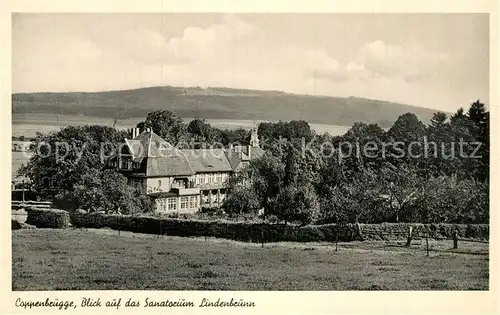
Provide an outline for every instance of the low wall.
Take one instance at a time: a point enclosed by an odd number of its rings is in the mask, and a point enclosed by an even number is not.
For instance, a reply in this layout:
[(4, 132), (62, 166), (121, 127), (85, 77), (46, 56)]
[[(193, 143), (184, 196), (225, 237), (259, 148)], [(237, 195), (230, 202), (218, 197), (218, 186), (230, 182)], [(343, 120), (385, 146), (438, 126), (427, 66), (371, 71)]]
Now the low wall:
[(325, 241), (330, 242), (341, 241), (395, 239), (405, 239), (410, 225), (413, 227), (413, 234), (415, 238), (426, 233), (432, 238), (451, 238), (456, 230), (460, 238), (489, 239), (489, 225), (421, 224), (408, 224), (404, 223), (386, 224), (346, 224), (338, 227), (334, 224), (301, 226), (262, 223), (218, 221), (187, 220), (168, 218), (161, 218), (146, 216), (111, 215), (95, 213), (76, 213), (71, 216), (72, 226), (86, 228), (108, 228), (139, 233), (178, 236), (204, 236), (229, 239), (248, 242), (276, 242), (283, 241), (306, 242), (318, 242)]
[(409, 223), (385, 223), (381, 224), (361, 224), (361, 232), (363, 239), (376, 240), (383, 240), (400, 239), (407, 236), (410, 225), (412, 228), (412, 235), (416, 238), (425, 237), (426, 235), (431, 238), (453, 238), (456, 231), (459, 238), (463, 238), (480, 239), (484, 240), (489, 239), (489, 224), (472, 224), (468, 225), (464, 224), (431, 224)]

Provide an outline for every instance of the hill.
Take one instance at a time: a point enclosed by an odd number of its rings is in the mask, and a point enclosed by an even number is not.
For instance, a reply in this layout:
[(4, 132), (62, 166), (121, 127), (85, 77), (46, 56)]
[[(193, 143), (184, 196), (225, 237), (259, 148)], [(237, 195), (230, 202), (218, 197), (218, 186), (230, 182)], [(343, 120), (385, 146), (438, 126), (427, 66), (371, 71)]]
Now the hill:
[(351, 126), (355, 121), (377, 123), (383, 127), (390, 127), (397, 117), (408, 112), (414, 113), (426, 124), (436, 110), (395, 103), (354, 97), (347, 98), (290, 94), (278, 91), (267, 91), (221, 88), (190, 88), (163, 86), (120, 91), (98, 92), (42, 93), (21, 93), (12, 95), (12, 113), (53, 113), (122, 119), (146, 116), (148, 112), (158, 109), (167, 109), (182, 117), (197, 117), (211, 119), (284, 120), (305, 120), (311, 123), (346, 126)]

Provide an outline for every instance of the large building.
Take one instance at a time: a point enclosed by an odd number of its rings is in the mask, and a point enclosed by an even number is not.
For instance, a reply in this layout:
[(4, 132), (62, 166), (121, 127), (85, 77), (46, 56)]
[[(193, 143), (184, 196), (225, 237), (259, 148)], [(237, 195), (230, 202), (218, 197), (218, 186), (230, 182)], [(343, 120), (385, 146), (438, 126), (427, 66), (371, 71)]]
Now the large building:
[(251, 159), (262, 156), (263, 151), (260, 147), (256, 129), (252, 130), (251, 139), (249, 145), (243, 146), (232, 146), (226, 149), (178, 149), (164, 140), (150, 129), (140, 133), (136, 127), (132, 132), (132, 139), (125, 139), (125, 143), (121, 147), (121, 152), (111, 158), (107, 164), (111, 167), (116, 167), (128, 178), (129, 184), (142, 188), (154, 201), (156, 213), (182, 212), (194, 212), (202, 208), (209, 208), (220, 207), (226, 196), (226, 183), (230, 176), (247, 165)]

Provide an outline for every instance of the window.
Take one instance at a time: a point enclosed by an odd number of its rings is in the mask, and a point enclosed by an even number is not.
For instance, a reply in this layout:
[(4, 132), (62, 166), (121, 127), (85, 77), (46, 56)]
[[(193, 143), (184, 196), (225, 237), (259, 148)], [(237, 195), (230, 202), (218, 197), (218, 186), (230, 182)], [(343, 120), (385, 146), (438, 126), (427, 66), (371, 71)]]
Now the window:
[(193, 209), (193, 208), (197, 208), (197, 197), (195, 196), (191, 196), (190, 199), (190, 208)]
[(180, 209), (187, 209), (188, 207), (188, 197), (181, 197), (181, 202)]
[(205, 184), (205, 175), (203, 174), (201, 174), (199, 178), (199, 184)]
[(216, 181), (217, 183), (221, 183), (222, 181), (222, 175), (221, 173), (217, 173), (216, 177)]
[(168, 210), (176, 210), (177, 208), (177, 199), (175, 198), (168, 198)]
[(213, 183), (214, 179), (214, 175), (215, 174), (212, 173), (208, 174), (208, 184), (209, 184)]

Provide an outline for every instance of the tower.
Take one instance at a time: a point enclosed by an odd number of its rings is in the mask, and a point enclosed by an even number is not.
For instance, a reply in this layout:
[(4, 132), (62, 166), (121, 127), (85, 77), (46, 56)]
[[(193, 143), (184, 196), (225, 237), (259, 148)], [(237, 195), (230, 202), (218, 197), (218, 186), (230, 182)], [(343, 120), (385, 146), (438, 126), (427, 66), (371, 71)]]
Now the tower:
[(251, 131), (250, 146), (255, 147), (259, 147), (259, 143), (258, 132), (257, 134), (258, 129), (257, 127), (253, 127)]

